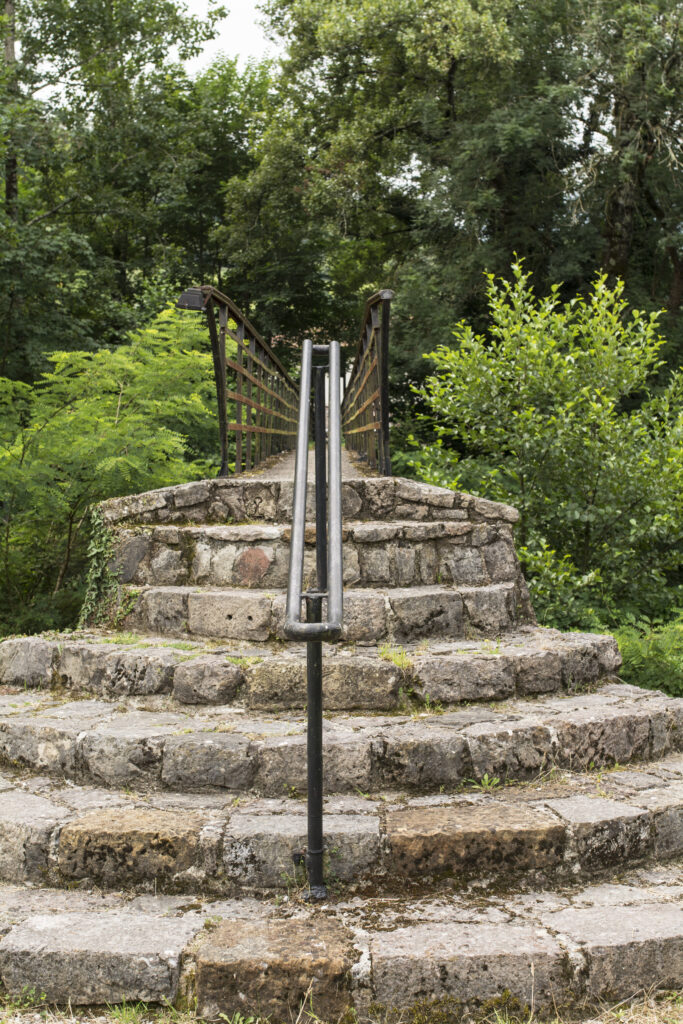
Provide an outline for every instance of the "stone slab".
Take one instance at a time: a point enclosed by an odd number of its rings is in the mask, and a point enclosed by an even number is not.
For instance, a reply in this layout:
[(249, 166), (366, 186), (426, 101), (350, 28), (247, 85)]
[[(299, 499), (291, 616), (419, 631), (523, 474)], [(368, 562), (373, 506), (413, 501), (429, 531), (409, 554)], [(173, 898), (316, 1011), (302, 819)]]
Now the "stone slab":
[(43, 881), (47, 875), (51, 834), (65, 816), (65, 810), (48, 799), (19, 790), (11, 789), (0, 793), (0, 878), (6, 881)]
[(139, 914), (134, 916), (113, 911), (101, 913), (56, 913), (31, 917), (11, 930), (0, 943), (0, 977), (10, 995), (18, 995), (28, 985), (55, 1003), (83, 1005), (137, 1001), (160, 1002), (174, 1000), (177, 992), (182, 952), (199, 929), (201, 922), (190, 918), (182, 919)]
[(451, 806), (412, 808), (389, 812), (386, 819), (386, 834), (390, 849), (388, 867), (390, 872), (417, 877), (423, 875), (481, 876), (490, 872), (500, 876), (535, 870), (552, 870), (562, 863), (566, 836), (564, 828), (555, 816), (541, 808), (528, 805), (492, 801), (487, 803), (457, 804)]
[(550, 993), (561, 994), (566, 987), (562, 969), (563, 953), (557, 939), (543, 929), (517, 922), (488, 923), (484, 920), (480, 923), (438, 921), (376, 932), (370, 939), (373, 996), (375, 1001), (388, 1010), (408, 1007), (418, 1002), (426, 1006), (440, 1001), (456, 1015), (469, 1005), (499, 999), (506, 992), (520, 1006), (551, 1004)]
[(99, 810), (66, 824), (59, 834), (57, 860), (59, 874), (65, 883), (71, 880), (83, 880), (107, 888), (129, 887), (152, 882), (163, 892), (181, 888), (188, 875), (196, 885), (206, 876), (206, 859), (215, 866), (221, 833), (214, 837), (213, 850), (207, 850), (206, 817), (197, 813), (149, 808)]
[(350, 1006), (351, 971), (360, 954), (353, 949), (353, 935), (339, 922), (318, 917), (314, 920), (266, 921), (262, 922), (225, 921), (201, 944), (196, 957), (196, 985), (199, 1015), (211, 1019), (224, 1012), (230, 1018), (238, 1011), (246, 1015), (281, 1020), (296, 1018), (303, 1005), (313, 1008), (321, 1020), (337, 1020)]
[(635, 906), (620, 906), (572, 907), (544, 917), (544, 922), (557, 934), (567, 937), (579, 945), (587, 963), (586, 996), (590, 1002), (609, 1000), (610, 1002), (633, 997), (641, 991), (664, 988), (678, 989), (683, 981), (683, 906), (679, 900), (678, 905), (659, 902), (642, 902)]
[[(298, 878), (293, 855), (302, 855), (307, 845), (307, 825), (305, 815), (285, 814), (277, 815), (238, 813), (232, 815), (225, 836), (223, 857), (227, 876), (238, 884), (248, 886), (283, 888)], [(324, 820), (325, 836), (325, 865), (327, 877), (348, 881), (373, 874), (381, 865), (379, 817), (368, 814), (341, 814), (327, 813)]]

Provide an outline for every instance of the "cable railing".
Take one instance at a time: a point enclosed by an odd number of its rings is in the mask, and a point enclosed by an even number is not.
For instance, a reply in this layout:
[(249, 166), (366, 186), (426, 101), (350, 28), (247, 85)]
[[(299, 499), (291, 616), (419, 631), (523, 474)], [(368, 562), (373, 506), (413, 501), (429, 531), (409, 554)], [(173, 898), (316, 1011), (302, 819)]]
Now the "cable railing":
[[(313, 899), (325, 899), (327, 894), (324, 880), (322, 698), (322, 641), (333, 642), (341, 639), (343, 624), (343, 576), (342, 543), (340, 366), (340, 347), (338, 342), (315, 346), (308, 338), (303, 344), (300, 384), (300, 397), (293, 500), (289, 576), (284, 633), (289, 640), (307, 640), (307, 703), (308, 843), (305, 858), (310, 893)], [(302, 592), (308, 479), (311, 376), (314, 375), (314, 441), (316, 536), (316, 590)], [(327, 356), (329, 376), (329, 416), (326, 454), (325, 386), (326, 366), (313, 366), (313, 355)], [(302, 620), (302, 599), (306, 605), (306, 620)], [(323, 620), (323, 607), (326, 600), (326, 616)]]
[(230, 298), (212, 286), (187, 288), (178, 301), (178, 308), (206, 312), (210, 336), (217, 396), (221, 459), (219, 477), (251, 471), (271, 456), (295, 447), (299, 388), (272, 349)]
[(346, 448), (355, 452), (381, 475), (391, 476), (391, 464), (389, 434), (389, 396), (388, 379), (390, 308), (394, 293), (384, 288), (371, 297), (366, 304), (363, 323), (352, 370), (345, 391), (342, 407), (342, 429)]

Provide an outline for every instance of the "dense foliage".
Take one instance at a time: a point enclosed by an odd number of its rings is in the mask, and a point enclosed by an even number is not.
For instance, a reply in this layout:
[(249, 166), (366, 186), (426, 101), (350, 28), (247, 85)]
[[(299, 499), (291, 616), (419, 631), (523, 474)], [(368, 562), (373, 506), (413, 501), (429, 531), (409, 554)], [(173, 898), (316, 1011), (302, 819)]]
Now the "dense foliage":
[(623, 660), (621, 675), (626, 682), (652, 689), (663, 690), (674, 696), (683, 697), (683, 616), (679, 614), (675, 619), (667, 623), (654, 624), (648, 620), (635, 620), (617, 630), (617, 637)]
[[(124, 343), (128, 332), (146, 322), (188, 283), (222, 282), (223, 258), (210, 240), (220, 219), (222, 182), (253, 167), (251, 149), (270, 102), (271, 79), (267, 68), (249, 68), (240, 75), (234, 60), (222, 59), (194, 80), (166, 56), (173, 46), (182, 58), (197, 52), (212, 33), (213, 15), (206, 22), (185, 16), (172, 0), (66, 3), (61, 0), (6, 0), (5, 12), (13, 8), (19, 47), (0, 75), (0, 161), (5, 169), (5, 201), (0, 213), (0, 375), (31, 382), (45, 369), (48, 351), (96, 348)], [(11, 32), (7, 14), (3, 30)]]
[(489, 323), (487, 335), (478, 334), (464, 321), (455, 330), (455, 345), (441, 345), (430, 357), (435, 370), (418, 392), (432, 414), (437, 444), (421, 448), (413, 463), (425, 479), (513, 503), (522, 514), (517, 537), (539, 611), (552, 623), (574, 627), (583, 618), (599, 613), (604, 621), (618, 621), (625, 610), (659, 615), (676, 599), (678, 575), (683, 561), (683, 373), (675, 373), (665, 386), (652, 390), (664, 341), (657, 332), (658, 315), (627, 309), (621, 283), (611, 289), (601, 275), (588, 295), (561, 303), (556, 286), (544, 299), (534, 297), (528, 274), (515, 263), (511, 281), (488, 279)]
[[(226, 211), (226, 227), (249, 241), (239, 258), (242, 275), (273, 289), (276, 258), (305, 236), (302, 258), (314, 293), (309, 300), (330, 331), (338, 329), (338, 302), (363, 285), (387, 284), (397, 291), (392, 370), (396, 380), (423, 376), (422, 353), (434, 349), (462, 316), (481, 330), (487, 314), (483, 272), (507, 273), (514, 251), (523, 255), (540, 288), (561, 280), (564, 298), (588, 287), (598, 267), (626, 281), (625, 297), (640, 308), (670, 310), (665, 327), (676, 360), (680, 346), (679, 312), (683, 283), (680, 170), (683, 111), (680, 6), (670, 0), (584, 2), (570, 0), (358, 0), (268, 0), (267, 11), (287, 46), (280, 87), (285, 99), (282, 117), (263, 135), (259, 164), (240, 188), (248, 203)], [(396, 419), (409, 416), (405, 389), (396, 388)], [(305, 300), (295, 311), (303, 328), (309, 324)], [(286, 224), (269, 215), (286, 207)], [(291, 283), (287, 264), (281, 280)]]
[(50, 357), (51, 368), (33, 385), (0, 379), (0, 633), (73, 625), (83, 596), (83, 573), (87, 543), (88, 510), (92, 504), (114, 494), (124, 494), (215, 473), (201, 450), (189, 451), (186, 432), (212, 451), (216, 432), (211, 357), (206, 353), (201, 322), (171, 310), (161, 313), (150, 326), (137, 333), (128, 344), (95, 352), (54, 352)]

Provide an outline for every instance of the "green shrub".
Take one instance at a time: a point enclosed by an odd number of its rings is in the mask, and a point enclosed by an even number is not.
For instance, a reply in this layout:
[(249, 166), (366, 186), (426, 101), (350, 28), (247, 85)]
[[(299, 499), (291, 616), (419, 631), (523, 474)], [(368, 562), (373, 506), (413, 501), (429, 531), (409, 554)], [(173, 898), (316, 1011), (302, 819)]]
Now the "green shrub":
[(546, 298), (537, 299), (520, 264), (514, 264), (511, 282), (488, 279), (490, 326), (487, 336), (478, 335), (464, 322), (455, 329), (455, 345), (442, 346), (430, 355), (436, 370), (416, 392), (428, 407), (437, 442), (413, 455), (413, 468), (424, 480), (511, 503), (522, 512), (516, 538), (541, 618), (550, 624), (582, 626), (593, 617), (606, 622), (622, 622), (625, 612), (662, 618), (681, 600), (677, 581), (683, 565), (683, 374), (677, 373), (658, 391), (651, 386), (662, 364), (659, 356), (664, 340), (657, 333), (657, 315), (627, 309), (621, 283), (610, 289), (604, 277), (597, 277), (590, 295), (560, 304), (557, 285)]
[(650, 689), (661, 690), (673, 696), (683, 697), (683, 612), (679, 611), (677, 618), (665, 624), (653, 624), (648, 621), (640, 620), (616, 630), (616, 635), (623, 658), (623, 665), (619, 675), (627, 682)]
[(108, 497), (190, 480), (205, 475), (207, 464), (196, 459), (209, 436), (217, 446), (213, 372), (205, 324), (198, 318), (168, 308), (123, 346), (91, 352), (57, 352), (49, 357), (53, 367), (33, 386), (0, 377), (0, 634), (74, 625), (83, 596), (89, 506)]

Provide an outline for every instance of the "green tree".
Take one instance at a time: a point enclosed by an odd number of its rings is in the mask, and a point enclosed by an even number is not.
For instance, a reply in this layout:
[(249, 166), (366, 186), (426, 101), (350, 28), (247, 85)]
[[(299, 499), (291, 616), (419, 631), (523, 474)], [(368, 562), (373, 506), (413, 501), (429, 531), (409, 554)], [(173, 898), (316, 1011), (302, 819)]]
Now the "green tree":
[(0, 377), (0, 633), (12, 629), (26, 631), (74, 624), (82, 596), (88, 507), (107, 497), (205, 476), (206, 464), (192, 460), (188, 435), (216, 443), (212, 366), (202, 319), (167, 309), (128, 343), (112, 351), (55, 353), (50, 356), (52, 367), (34, 386)]
[[(482, 271), (505, 273), (517, 251), (544, 287), (560, 279), (564, 298), (588, 286), (597, 266), (625, 277), (625, 298), (642, 308), (678, 307), (680, 288), (680, 136), (682, 103), (680, 8), (669, 0), (590, 4), (577, 0), (380, 0), (269, 0), (266, 6), (272, 27), (288, 46), (280, 83), (282, 108), (277, 127), (262, 140), (257, 171), (227, 194), (241, 199), (225, 210), (227, 239), (243, 238), (240, 269), (283, 298), (293, 289), (292, 254), (301, 242), (302, 264), (316, 284), (309, 295), (298, 288), (297, 329), (320, 327), (348, 338), (349, 322), (340, 313), (370, 288), (386, 283), (396, 290), (391, 370), (396, 384), (423, 376), (422, 353), (433, 348), (461, 316), (481, 328), (487, 316)], [(398, 386), (395, 422), (410, 415)], [(281, 222), (268, 211), (287, 213)], [(667, 324), (673, 340), (679, 328)]]
[(522, 516), (518, 539), (538, 600), (550, 619), (564, 623), (576, 613), (562, 608), (566, 593), (579, 583), (604, 615), (617, 619), (627, 608), (646, 614), (662, 613), (677, 600), (675, 590), (683, 559), (683, 374), (677, 372), (663, 389), (651, 390), (664, 341), (657, 333), (658, 315), (627, 310), (622, 282), (610, 288), (604, 275), (597, 278), (589, 295), (561, 303), (556, 285), (545, 298), (537, 299), (520, 264), (513, 265), (512, 282), (488, 278), (489, 325), (486, 337), (462, 322), (455, 331), (455, 346), (441, 345), (430, 357), (436, 369), (418, 392), (432, 415), (437, 444), (422, 451), (415, 463), (424, 478), (515, 504)]
[(67, 3), (56, 0), (17, 0), (15, 18), (20, 58), (10, 57), (11, 18), (3, 19), (7, 53), (0, 82), (0, 155), (7, 169), (5, 202), (0, 214), (0, 374), (31, 382), (45, 366), (44, 353), (58, 349), (91, 349), (119, 343), (191, 279), (221, 281), (221, 259), (210, 237), (220, 218), (222, 182), (254, 166), (248, 150), (264, 127), (271, 89), (268, 67), (251, 67), (240, 75), (235, 61), (221, 60), (193, 82), (166, 54), (175, 45), (181, 58), (195, 53), (214, 30), (218, 8), (203, 22), (183, 14), (181, 5), (167, 0)]

